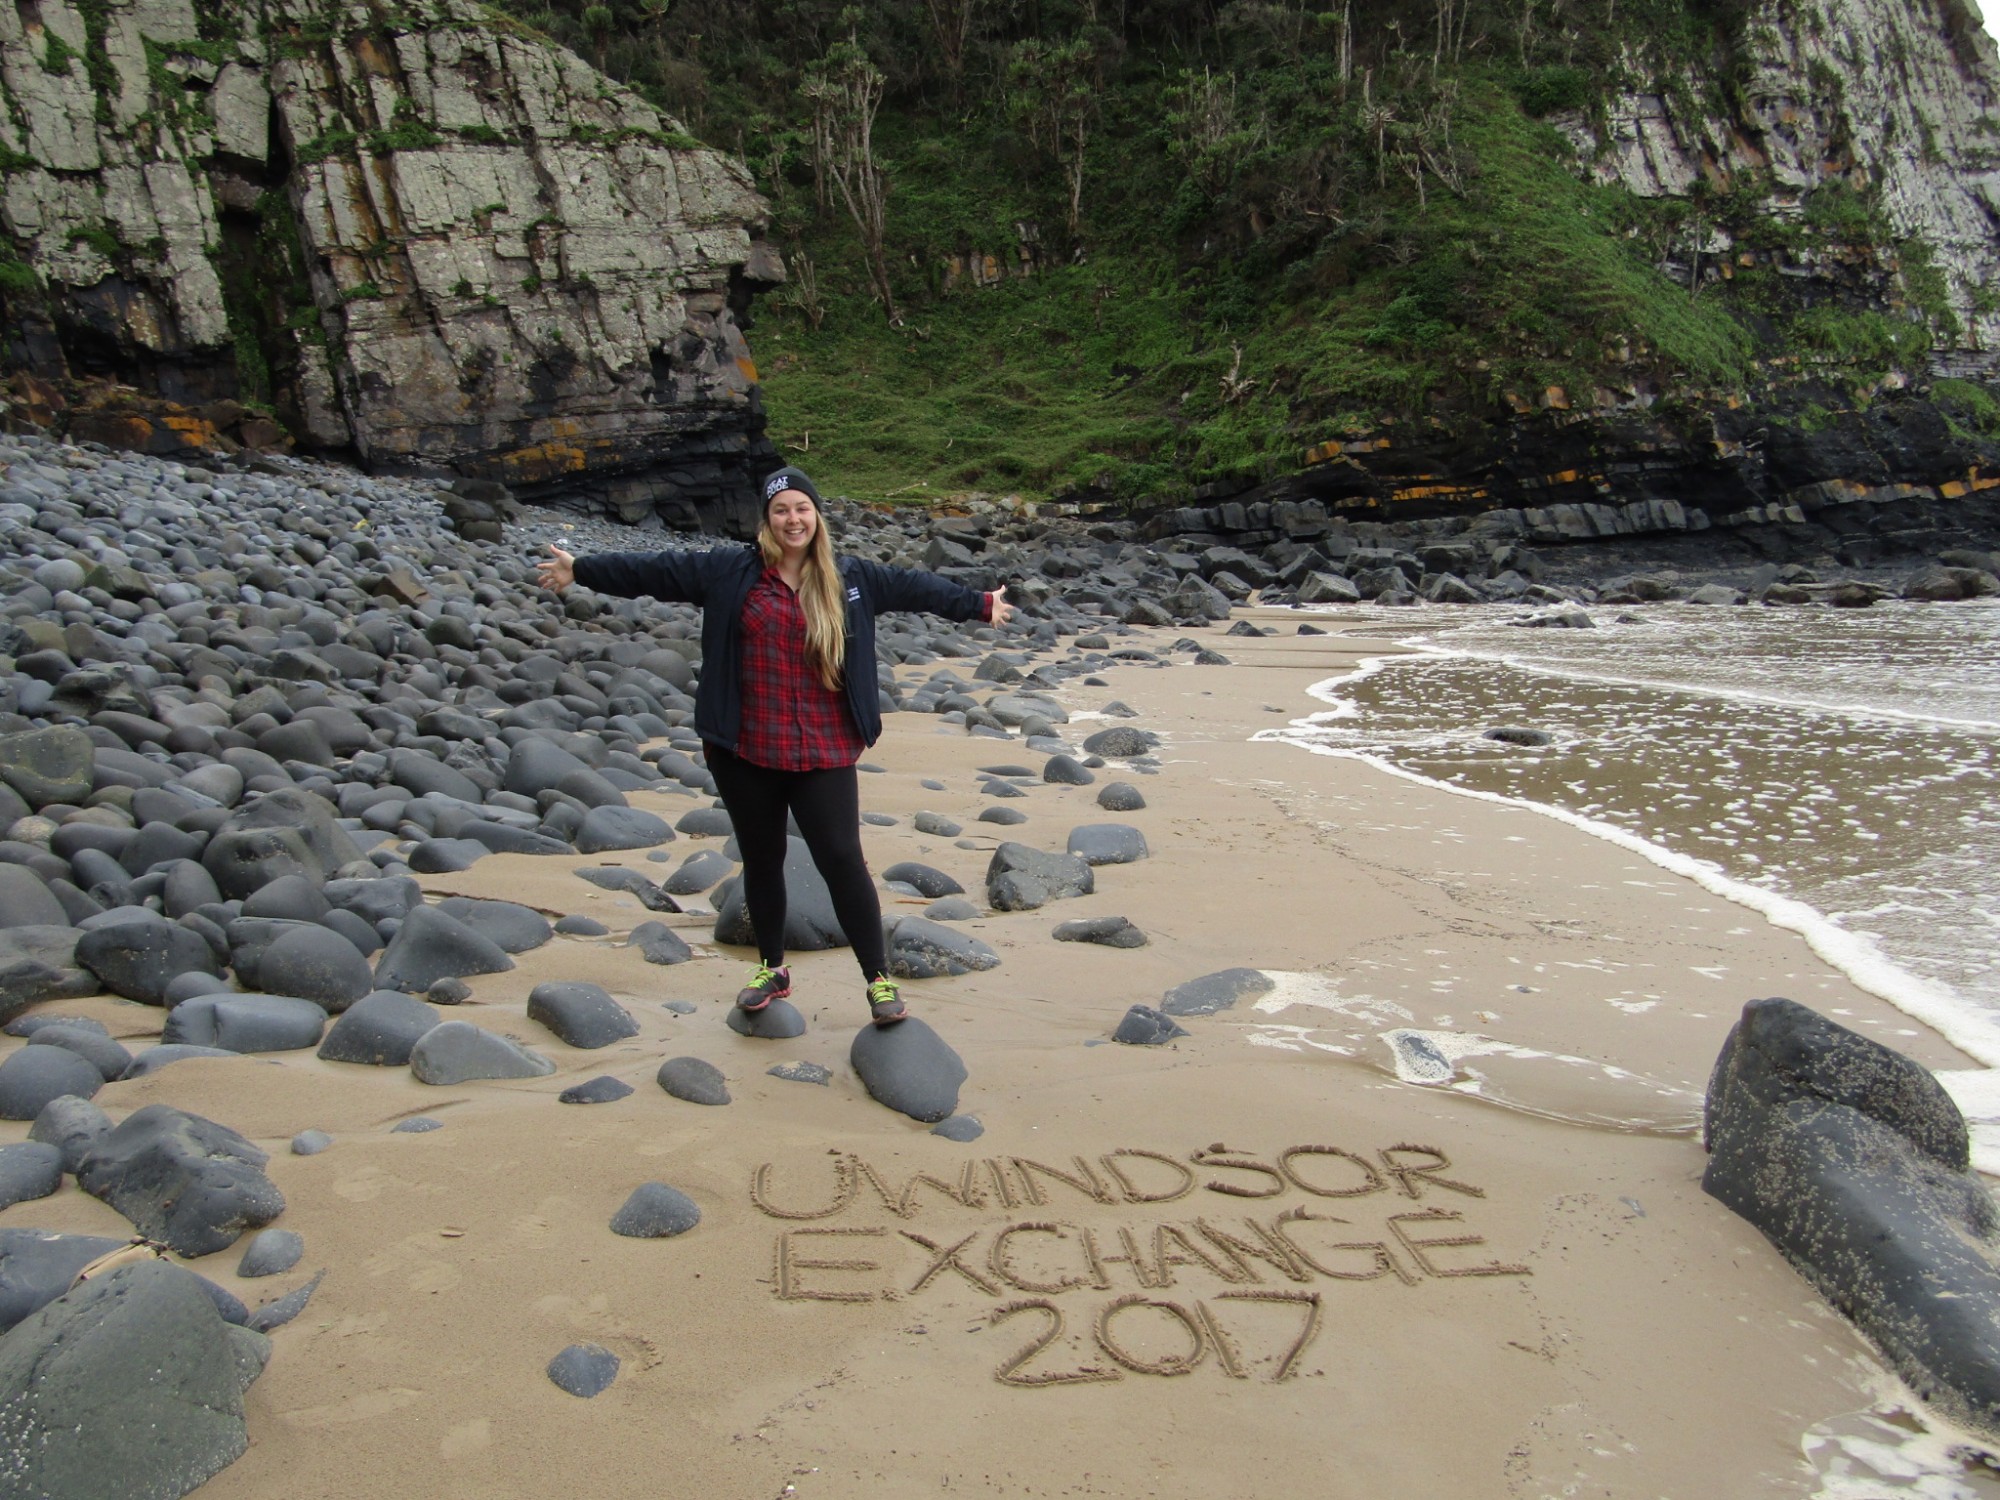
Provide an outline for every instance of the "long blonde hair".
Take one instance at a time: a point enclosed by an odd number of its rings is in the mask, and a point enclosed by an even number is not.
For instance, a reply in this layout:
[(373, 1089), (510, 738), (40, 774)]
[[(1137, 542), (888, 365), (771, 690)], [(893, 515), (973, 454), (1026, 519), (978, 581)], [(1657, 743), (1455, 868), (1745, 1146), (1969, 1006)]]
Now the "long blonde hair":
[[(805, 618), (807, 655), (828, 690), (841, 687), (846, 641), (844, 590), (824, 512), (815, 501), (815, 529), (805, 555), (798, 595)], [(776, 568), (784, 553), (769, 523), (768, 505), (756, 539), (765, 566)]]

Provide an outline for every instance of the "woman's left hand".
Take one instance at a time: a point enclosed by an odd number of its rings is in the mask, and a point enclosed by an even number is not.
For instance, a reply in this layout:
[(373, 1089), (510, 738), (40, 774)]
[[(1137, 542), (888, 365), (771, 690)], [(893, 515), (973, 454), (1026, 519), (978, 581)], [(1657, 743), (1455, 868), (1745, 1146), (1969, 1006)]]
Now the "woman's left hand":
[(1005, 585), (991, 591), (991, 616), (990, 623), (996, 627), (1004, 626), (1015, 612), (1015, 608), (1005, 600)]

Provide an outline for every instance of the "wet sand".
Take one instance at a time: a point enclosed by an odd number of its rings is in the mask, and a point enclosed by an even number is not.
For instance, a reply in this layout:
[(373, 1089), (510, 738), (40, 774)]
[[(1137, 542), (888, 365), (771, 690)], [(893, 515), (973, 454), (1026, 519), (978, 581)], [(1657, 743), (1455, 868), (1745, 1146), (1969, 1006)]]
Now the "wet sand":
[[(722, 1020), (751, 955), (709, 941), (710, 920), (665, 917), (698, 950), (695, 962), (666, 968), (614, 944), (651, 913), (571, 871), (615, 861), (660, 878), (642, 851), (597, 860), (494, 856), (457, 875), (425, 877), (432, 892), (523, 900), (552, 914), (588, 913), (614, 929), (601, 939), (557, 937), (447, 1015), (503, 1031), (557, 1060), (552, 1077), (429, 1089), (401, 1071), (318, 1062), (310, 1053), (171, 1066), (98, 1097), (113, 1116), (155, 1100), (243, 1130), (273, 1153), (270, 1170), (308, 1247), (296, 1272), (269, 1282), (238, 1282), (227, 1251), (196, 1266), (255, 1304), (329, 1269), (307, 1313), (275, 1334), (275, 1357), (247, 1397), (251, 1451), (201, 1493), (249, 1498), (704, 1493), (718, 1496), (1810, 1495), (1800, 1438), (1810, 1428), (1872, 1405), (1890, 1385), (1869, 1350), (1752, 1229), (1699, 1191), (1698, 1096), (1744, 1001), (1788, 994), (1937, 1067), (1968, 1061), (1888, 1005), (1859, 991), (1790, 934), (1627, 852), (1528, 812), (1465, 798), (1249, 735), (1319, 709), (1307, 687), (1384, 643), (1291, 635), (1297, 616), (1250, 610), (1285, 633), (1270, 639), (1200, 632), (1233, 666), (1107, 671), (1105, 688), (1066, 685), (1072, 713), (1119, 698), (1164, 738), (1157, 775), (1126, 775), (1114, 762), (1094, 786), (1035, 787), (999, 830), (975, 821), (977, 767), (1043, 757), (917, 715), (891, 715), (861, 794), (897, 825), (865, 831), (872, 865), (916, 858), (954, 874), (978, 901), (989, 850), (1003, 837), (1060, 850), (1071, 826), (1126, 821), (1145, 833), (1151, 859), (1097, 870), (1097, 892), (964, 925), (1001, 955), (999, 968), (956, 979), (908, 983), (910, 1005), (960, 1052), (984, 1135), (966, 1145), (871, 1102), (845, 1062), (863, 998), (847, 951), (797, 955), (806, 1037), (774, 1044), (735, 1036)], [(1164, 1049), (1105, 1041), (1133, 1002), (1156, 1004), (1174, 984), (1224, 967), (1282, 975), (1263, 1000), (1185, 1022), (1189, 1036)], [(589, 978), (639, 1018), (638, 1037), (593, 1053), (567, 1048), (528, 1021), (534, 983)], [(1397, 1080), (1382, 1032), (1477, 1034), (1509, 1046), (1466, 1065), (1484, 1076), (1481, 1095)], [(692, 1195), (704, 1219), (671, 1241), (612, 1236), (605, 1225), (634, 1186), (663, 1180)], [(69, 1185), (0, 1224), (124, 1234), (124, 1220)], [(575, 1341), (613, 1349), (617, 1382), (586, 1402), (564, 1394), (542, 1372)], [(735, 1101), (721, 1109), (670, 1099), (652, 1080), (660, 1061), (685, 1054), (715, 1063)], [(1060, 921), (1123, 914), (1151, 937), (1130, 951), (1051, 940)], [(630, 1098), (590, 1107), (557, 1102), (562, 1089), (609, 1072), (635, 1086)], [(104, 998), (83, 1009), (142, 1043), (160, 1014)], [(1150, 805), (1111, 815), (1095, 803), (1102, 782), (1131, 780)], [(921, 808), (961, 822), (977, 848), (916, 832)], [(833, 1072), (827, 1086), (773, 1078), (770, 1066), (804, 1059)], [(336, 1143), (322, 1155), (289, 1155), (296, 1132), (319, 1127)], [(697, 803), (666, 795), (634, 797), (671, 819)], [(392, 1134), (418, 1113), (445, 1127)]]

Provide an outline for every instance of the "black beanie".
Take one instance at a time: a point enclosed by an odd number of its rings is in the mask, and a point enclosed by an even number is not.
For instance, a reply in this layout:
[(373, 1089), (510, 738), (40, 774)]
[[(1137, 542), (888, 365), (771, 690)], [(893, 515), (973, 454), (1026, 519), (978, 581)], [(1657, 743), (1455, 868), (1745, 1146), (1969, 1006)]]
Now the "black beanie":
[(812, 480), (804, 471), (795, 467), (786, 466), (765, 477), (762, 484), (762, 506), (767, 511), (771, 499), (777, 494), (788, 489), (803, 492), (813, 501), (816, 511), (825, 509), (820, 496)]

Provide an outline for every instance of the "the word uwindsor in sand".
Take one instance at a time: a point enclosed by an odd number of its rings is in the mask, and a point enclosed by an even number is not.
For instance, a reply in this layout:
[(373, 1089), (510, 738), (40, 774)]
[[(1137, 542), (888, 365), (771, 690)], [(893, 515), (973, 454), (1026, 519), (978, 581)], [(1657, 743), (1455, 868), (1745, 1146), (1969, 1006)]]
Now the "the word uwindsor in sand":
[[(1485, 1238), (1466, 1229), (1464, 1211), (1433, 1200), (1484, 1199), (1485, 1189), (1452, 1176), (1450, 1158), (1435, 1146), (1400, 1143), (1366, 1154), (1331, 1145), (1292, 1145), (1267, 1159), (1217, 1144), (1182, 1158), (1148, 1149), (1121, 1148), (1060, 1167), (1017, 1155), (964, 1162), (954, 1180), (921, 1171), (898, 1184), (859, 1155), (830, 1152), (832, 1182), (808, 1196), (766, 1162), (751, 1175), (750, 1202), (769, 1218), (798, 1222), (887, 1214), (905, 1222), (926, 1214), (962, 1220), (940, 1234), (892, 1225), (839, 1224), (779, 1231), (774, 1248), (773, 1294), (782, 1301), (853, 1303), (899, 1300), (937, 1286), (969, 1286), (988, 1297), (1027, 1294), (991, 1309), (995, 1324), (1027, 1312), (1041, 1315), (1040, 1333), (995, 1371), (1004, 1384), (1038, 1386), (1119, 1380), (1121, 1371), (1168, 1376), (1190, 1373), (1212, 1353), (1229, 1378), (1251, 1378), (1240, 1339), (1248, 1322), (1268, 1337), (1271, 1324), (1253, 1305), (1292, 1310), (1270, 1380), (1290, 1379), (1319, 1330), (1322, 1294), (1315, 1281), (1364, 1282), (1392, 1276), (1411, 1288), (1434, 1278), (1527, 1276), (1530, 1267), (1471, 1256)], [(1120, 1280), (1132, 1289), (1099, 1304), (1092, 1323), (1093, 1341), (1113, 1365), (1024, 1372), (1065, 1331), (1065, 1310), (1054, 1299), (1074, 1293), (1118, 1292)], [(1190, 1201), (1192, 1217), (1107, 1224), (1101, 1211)], [(1368, 1227), (1309, 1205), (1312, 1201), (1377, 1198)], [(1053, 1194), (1086, 1223), (1014, 1216), (1051, 1205)], [(1270, 1204), (1225, 1221), (1213, 1196)], [(1184, 1302), (1148, 1294), (1175, 1288), (1184, 1276), (1205, 1292)], [(961, 1233), (963, 1214), (997, 1211), (1008, 1217)], [(1308, 1200), (1281, 1207), (1274, 1201), (1294, 1194)]]

